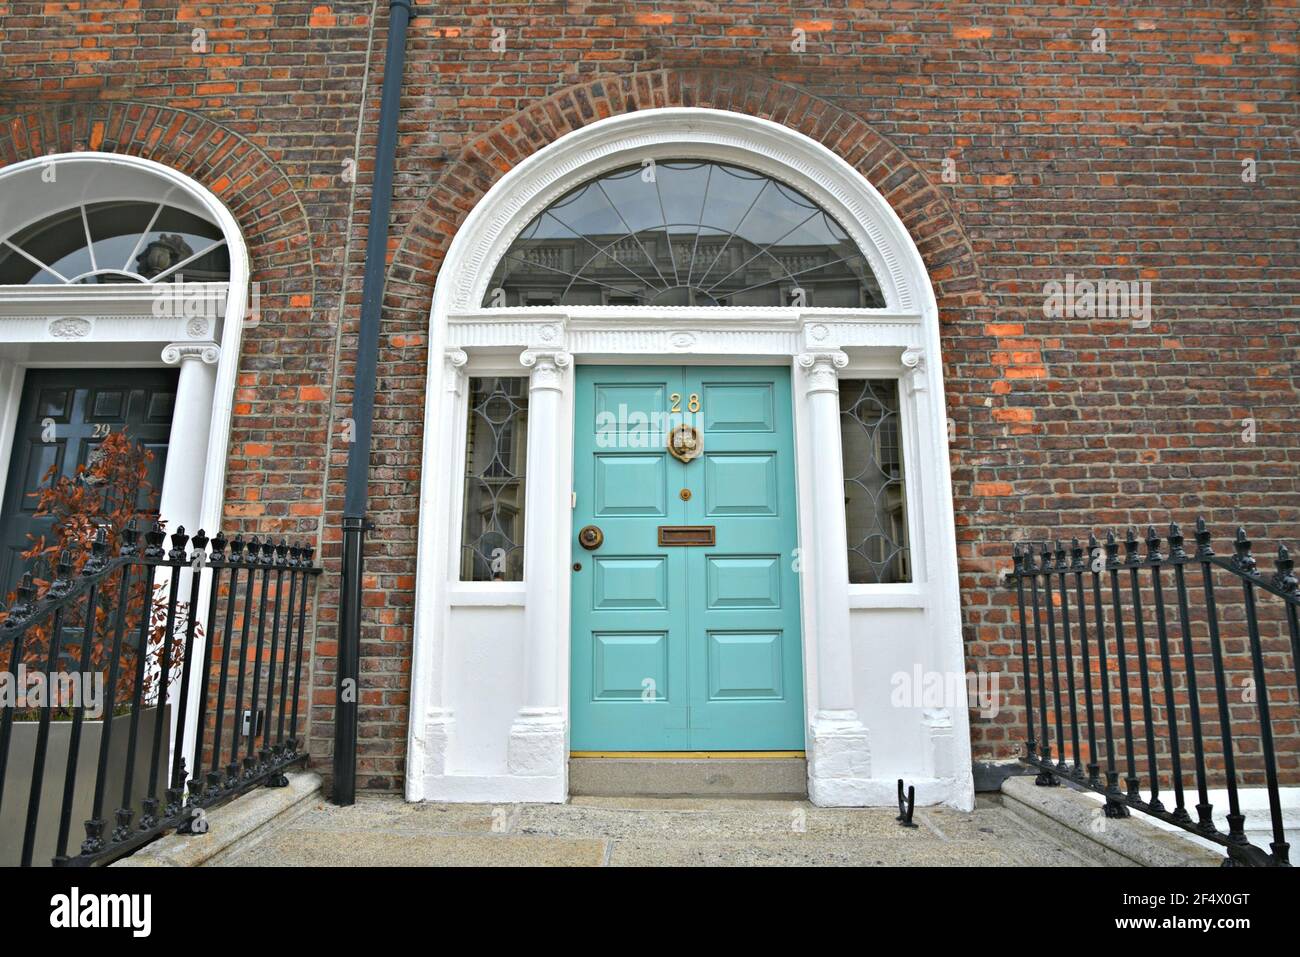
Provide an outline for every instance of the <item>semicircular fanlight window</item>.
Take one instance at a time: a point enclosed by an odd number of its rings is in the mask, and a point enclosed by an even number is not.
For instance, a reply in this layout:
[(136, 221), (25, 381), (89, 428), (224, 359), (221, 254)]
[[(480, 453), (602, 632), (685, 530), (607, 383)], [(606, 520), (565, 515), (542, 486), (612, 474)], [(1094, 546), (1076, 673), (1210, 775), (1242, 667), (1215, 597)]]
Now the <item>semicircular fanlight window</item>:
[(555, 201), (527, 225), (498, 263), (482, 303), (484, 307), (594, 305), (883, 307), (886, 300), (861, 250), (839, 223), (807, 196), (769, 176), (724, 163), (694, 160), (671, 160), (618, 169), (587, 182)]
[(229, 252), (222, 231), (216, 224), (177, 207), (161, 203), (130, 201), (86, 203), (57, 212), (0, 240), (0, 285), (42, 285), (228, 281), (230, 272)]

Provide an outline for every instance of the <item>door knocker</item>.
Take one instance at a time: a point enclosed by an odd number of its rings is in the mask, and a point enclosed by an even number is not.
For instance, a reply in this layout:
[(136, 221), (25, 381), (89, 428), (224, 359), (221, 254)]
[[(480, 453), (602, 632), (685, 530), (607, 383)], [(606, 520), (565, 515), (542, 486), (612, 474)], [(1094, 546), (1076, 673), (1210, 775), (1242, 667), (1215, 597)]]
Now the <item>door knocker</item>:
[(703, 449), (703, 441), (697, 429), (692, 426), (681, 424), (672, 429), (668, 437), (667, 447), (669, 452), (681, 462), (687, 463), (700, 455)]

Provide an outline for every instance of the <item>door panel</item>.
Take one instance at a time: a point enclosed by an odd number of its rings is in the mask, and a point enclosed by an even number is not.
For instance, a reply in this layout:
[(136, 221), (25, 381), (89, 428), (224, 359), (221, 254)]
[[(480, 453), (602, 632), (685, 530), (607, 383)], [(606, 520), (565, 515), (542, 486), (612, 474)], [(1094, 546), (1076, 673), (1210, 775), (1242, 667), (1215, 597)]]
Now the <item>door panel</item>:
[[(576, 380), (575, 483), (573, 597), (572, 747), (576, 750), (780, 750), (804, 747), (800, 624), (793, 556), (796, 540), (789, 370), (777, 368), (649, 367), (578, 367)], [(683, 423), (697, 427), (703, 435), (704, 454), (684, 464), (665, 451), (669, 429)], [(660, 525), (714, 525), (717, 535), (712, 546), (659, 546)], [(577, 543), (577, 532), (589, 523), (599, 526), (605, 538), (598, 549), (588, 552)]]
[[(119, 370), (30, 370), (26, 372), (0, 521), (0, 601), (12, 591), (26, 566), (20, 554), (31, 546), (31, 538), (50, 532), (52, 519), (35, 516), (38, 492), (46, 486), (48, 469), (54, 464), (57, 475), (74, 476), (77, 465), (85, 465), (108, 432), (124, 429), (154, 454), (147, 477), (155, 493), (161, 488), (178, 374), (173, 369)], [(47, 420), (52, 420), (53, 434), (49, 434)]]

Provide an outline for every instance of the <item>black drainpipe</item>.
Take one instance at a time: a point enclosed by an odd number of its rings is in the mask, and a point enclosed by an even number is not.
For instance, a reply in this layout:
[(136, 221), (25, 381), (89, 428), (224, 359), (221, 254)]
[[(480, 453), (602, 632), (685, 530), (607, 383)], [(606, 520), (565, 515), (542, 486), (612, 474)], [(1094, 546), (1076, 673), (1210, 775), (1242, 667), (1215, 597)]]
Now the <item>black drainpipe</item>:
[(389, 26), (381, 96), (381, 103), (354, 380), (352, 412), (353, 438), (348, 455), (343, 523), (343, 557), (338, 650), (333, 765), (333, 804), (349, 805), (355, 804), (358, 696), (364, 536), (373, 526), (366, 518), (369, 468), (379, 336), (386, 266), (386, 256), (400, 98), (407, 30), (412, 13), (411, 0), (389, 0)]

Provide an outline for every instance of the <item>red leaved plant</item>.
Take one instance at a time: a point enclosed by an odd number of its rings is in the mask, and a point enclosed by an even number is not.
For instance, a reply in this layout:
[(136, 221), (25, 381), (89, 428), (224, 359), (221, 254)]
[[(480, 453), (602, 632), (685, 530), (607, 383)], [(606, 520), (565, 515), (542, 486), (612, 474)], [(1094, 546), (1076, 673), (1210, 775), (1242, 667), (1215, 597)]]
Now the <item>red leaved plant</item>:
[[(155, 508), (158, 495), (147, 478), (152, 453), (131, 439), (124, 431), (110, 432), (86, 464), (78, 465), (74, 476), (55, 476), (56, 467), (49, 468), (37, 497), (36, 517), (53, 517), (52, 533), (35, 537), (23, 556), (31, 570), (37, 599), (47, 593), (61, 555), (67, 554), (71, 569), (68, 579), (76, 579), (91, 556), (91, 546), (101, 528), (106, 533), (108, 558), (118, 555), (124, 530), (131, 519), (141, 516), (141, 500)], [(142, 566), (130, 565), (131, 577), (122, 628), (122, 649), (113, 696), (115, 713), (126, 712), (134, 698), (139, 670), (139, 636), (145, 609), (146, 582), (150, 593), (140, 700), (148, 705), (157, 703), (162, 666), (170, 577), (142, 575)], [(79, 671), (85, 641), (91, 642), (88, 673), (102, 672), (107, 683), (116, 633), (122, 570), (104, 576), (97, 590), (91, 627), (87, 628), (86, 599), (76, 600), (65, 611), (56, 670)], [(29, 673), (46, 671), (54, 620), (47, 618), (24, 631), (20, 662)], [(178, 602), (168, 657), (165, 687), (181, 673), (189, 603)], [(0, 648), (0, 670), (8, 670), (13, 647)], [(71, 714), (66, 702), (53, 701), (56, 718)], [(9, 593), (5, 606), (12, 609), (17, 592)], [(142, 532), (152, 524), (146, 520), (136, 523)], [(137, 544), (141, 552), (146, 544), (142, 533)], [(35, 717), (21, 711), (16, 717)], [(9, 611), (0, 611), (2, 621)]]

